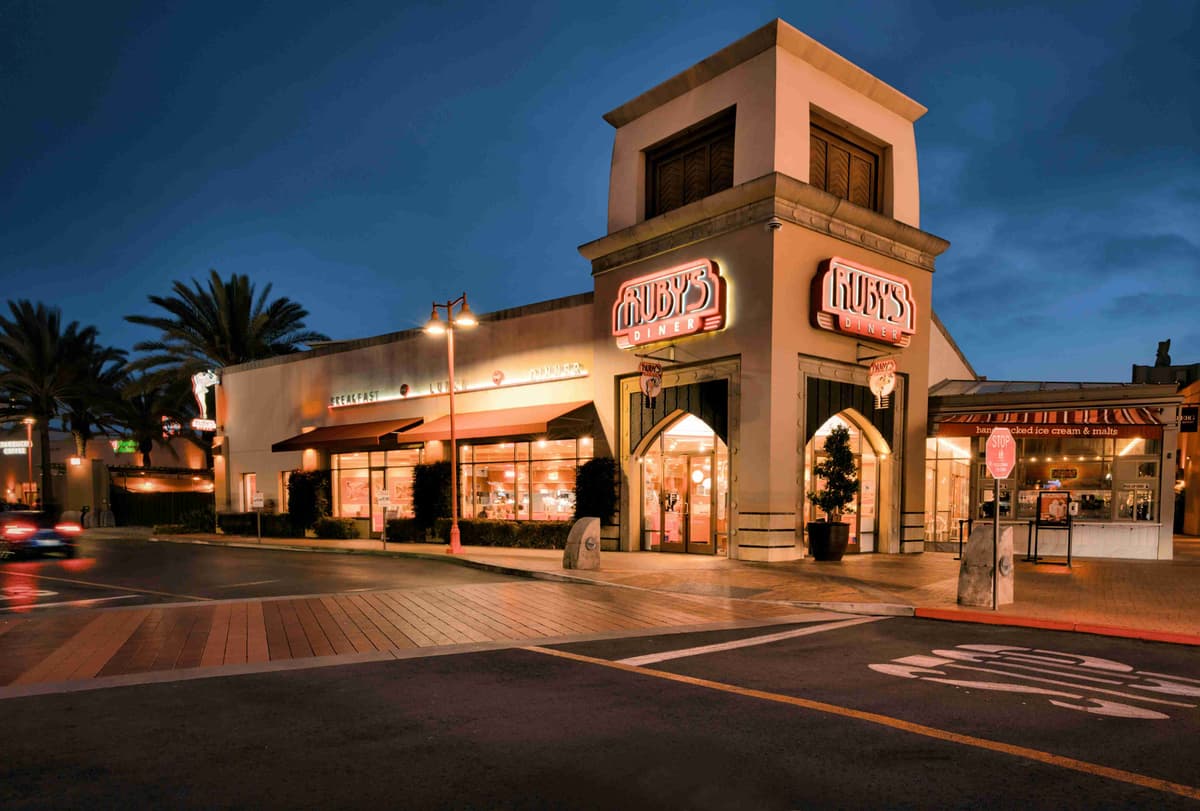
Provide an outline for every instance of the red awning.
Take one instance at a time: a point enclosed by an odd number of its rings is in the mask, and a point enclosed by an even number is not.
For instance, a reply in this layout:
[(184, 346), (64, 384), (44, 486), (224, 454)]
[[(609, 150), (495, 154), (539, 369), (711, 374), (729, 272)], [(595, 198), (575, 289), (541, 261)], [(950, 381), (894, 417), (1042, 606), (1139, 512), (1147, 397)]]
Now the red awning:
[(289, 438), (273, 444), (272, 451), (280, 452), (310, 449), (331, 450), (367, 450), (383, 447), (386, 439), (389, 447), (394, 446), (394, 434), (422, 423), (420, 418), (407, 418), (321, 427)]
[(935, 416), (936, 428), (935, 434), (941, 436), (980, 436), (989, 434), (994, 427), (1009, 427), (1015, 436), (1098, 438), (1120, 436), (1136, 436), (1152, 438), (1162, 437), (1162, 424), (1154, 410), (1147, 408), (1103, 408), (1047, 411), (1003, 411)]
[[(457, 440), (524, 436), (553, 435), (558, 439), (592, 432), (593, 421), (590, 413), (576, 415), (572, 413), (592, 406), (591, 401), (577, 402), (460, 413), (455, 414), (455, 432)], [(400, 442), (422, 442), (448, 440), (450, 436), (450, 420), (448, 415), (400, 433)]]

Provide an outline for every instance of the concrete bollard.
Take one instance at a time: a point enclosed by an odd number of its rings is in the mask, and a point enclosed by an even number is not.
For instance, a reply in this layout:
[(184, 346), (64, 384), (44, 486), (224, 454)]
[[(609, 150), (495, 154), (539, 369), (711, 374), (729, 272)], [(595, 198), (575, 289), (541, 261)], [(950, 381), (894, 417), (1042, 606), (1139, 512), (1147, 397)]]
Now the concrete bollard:
[(567, 569), (576, 569), (595, 570), (599, 569), (600, 545), (600, 519), (593, 517), (585, 517), (576, 521), (572, 527), (564, 550), (562, 568)]
[[(961, 605), (992, 608), (992, 595), (993, 539), (994, 528), (991, 522), (981, 521), (975, 523), (964, 550), (959, 573), (957, 602)], [(997, 605), (1012, 604), (1014, 599), (1013, 528), (1009, 526), (1001, 528), (997, 553), (999, 574), (997, 582)]]

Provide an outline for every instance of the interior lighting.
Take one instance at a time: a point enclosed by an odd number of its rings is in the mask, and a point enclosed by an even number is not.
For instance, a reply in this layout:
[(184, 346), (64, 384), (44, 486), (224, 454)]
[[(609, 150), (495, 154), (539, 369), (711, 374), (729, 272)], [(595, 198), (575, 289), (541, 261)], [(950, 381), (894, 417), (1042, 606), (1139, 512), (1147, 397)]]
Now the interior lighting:
[(698, 484), (702, 482), (704, 478), (703, 470), (698, 469), (694, 469), (691, 476), (693, 482)]
[(1140, 438), (1134, 438), (1117, 454), (1120, 456), (1124, 456), (1130, 453), (1134, 448), (1140, 440)]
[(77, 467), (82, 465), (82, 458), (77, 456), (70, 456), (69, 461), (70, 465)]

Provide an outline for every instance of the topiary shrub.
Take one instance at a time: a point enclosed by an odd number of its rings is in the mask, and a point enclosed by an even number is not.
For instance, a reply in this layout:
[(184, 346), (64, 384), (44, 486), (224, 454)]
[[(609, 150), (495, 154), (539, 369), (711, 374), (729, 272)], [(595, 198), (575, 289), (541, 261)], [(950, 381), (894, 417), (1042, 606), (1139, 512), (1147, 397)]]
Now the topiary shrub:
[(354, 519), (344, 518), (321, 517), (317, 519), (314, 528), (318, 538), (327, 539), (353, 539), (359, 537), (359, 532)]
[(214, 532), (216, 517), (214, 507), (209, 506), (185, 512), (180, 518), (179, 525), (183, 527), (181, 532), (204, 533)]
[(618, 501), (617, 486), (617, 463), (612, 457), (597, 457), (586, 462), (577, 469), (575, 492), (575, 519), (586, 517), (598, 517), (603, 525), (610, 523), (616, 510)]
[(451, 516), (451, 500), (450, 496), (451, 466), (448, 461), (417, 465), (414, 470), (413, 487), (414, 517), (417, 528), (422, 532), (427, 529), (433, 528), (437, 520)]
[(317, 520), (330, 514), (330, 470), (294, 470), (288, 477), (288, 514), (291, 525), (291, 530), (296, 536), (301, 537), (316, 524)]

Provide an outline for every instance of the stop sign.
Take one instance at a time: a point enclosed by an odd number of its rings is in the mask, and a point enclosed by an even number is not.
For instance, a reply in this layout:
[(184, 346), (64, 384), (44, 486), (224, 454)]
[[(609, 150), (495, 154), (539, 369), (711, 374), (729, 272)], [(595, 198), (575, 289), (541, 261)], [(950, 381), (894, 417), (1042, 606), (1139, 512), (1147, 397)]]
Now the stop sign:
[(1001, 427), (993, 428), (986, 443), (986, 466), (989, 473), (996, 480), (1008, 478), (1016, 462), (1016, 443), (1009, 429)]

